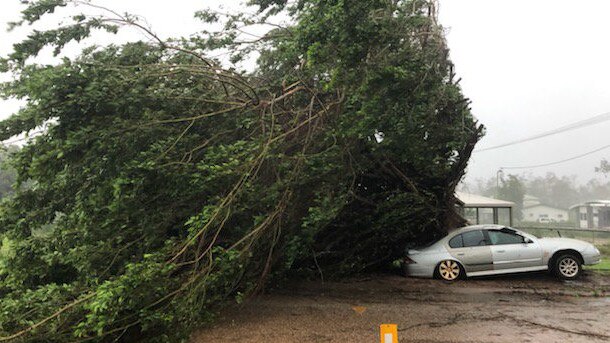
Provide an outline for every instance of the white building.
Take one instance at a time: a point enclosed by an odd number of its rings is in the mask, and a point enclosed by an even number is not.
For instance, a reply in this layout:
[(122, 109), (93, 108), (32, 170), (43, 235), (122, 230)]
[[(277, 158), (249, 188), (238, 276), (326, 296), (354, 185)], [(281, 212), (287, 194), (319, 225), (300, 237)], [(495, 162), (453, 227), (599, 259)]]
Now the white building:
[(576, 228), (610, 228), (610, 200), (596, 200), (574, 205), (570, 207), (570, 211), (573, 211), (575, 216)]
[(522, 211), (523, 215), (523, 221), (544, 223), (559, 222), (564, 222), (569, 220), (569, 214), (568, 210), (563, 209), (550, 206), (538, 203), (539, 204), (531, 204), (524, 206)]

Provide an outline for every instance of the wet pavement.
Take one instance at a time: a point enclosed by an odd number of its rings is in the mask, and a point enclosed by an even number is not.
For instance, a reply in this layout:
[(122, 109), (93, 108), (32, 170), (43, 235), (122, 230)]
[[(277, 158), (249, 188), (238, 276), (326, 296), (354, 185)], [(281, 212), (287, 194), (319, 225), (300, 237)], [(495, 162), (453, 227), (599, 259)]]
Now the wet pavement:
[(437, 280), (417, 279), (388, 275), (338, 282), (308, 282), (296, 284), (270, 294), (263, 295), (225, 310), (214, 325), (200, 330), (192, 339), (192, 343), (207, 342), (379, 342), (379, 324), (388, 323), (398, 324), (400, 342), (610, 342), (610, 276), (587, 272), (580, 280), (568, 282), (559, 281), (545, 273), (479, 278), (449, 283)]

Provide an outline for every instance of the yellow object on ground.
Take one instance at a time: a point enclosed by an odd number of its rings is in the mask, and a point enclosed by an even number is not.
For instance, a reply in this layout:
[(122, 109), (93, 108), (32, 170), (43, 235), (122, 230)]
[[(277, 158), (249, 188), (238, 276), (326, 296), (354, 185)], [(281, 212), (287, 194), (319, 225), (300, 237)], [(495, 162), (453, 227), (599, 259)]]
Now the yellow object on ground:
[(380, 327), (380, 335), (381, 343), (398, 343), (397, 325), (395, 324), (381, 324)]
[(361, 315), (366, 311), (366, 307), (362, 306), (355, 306), (351, 308), (358, 314)]

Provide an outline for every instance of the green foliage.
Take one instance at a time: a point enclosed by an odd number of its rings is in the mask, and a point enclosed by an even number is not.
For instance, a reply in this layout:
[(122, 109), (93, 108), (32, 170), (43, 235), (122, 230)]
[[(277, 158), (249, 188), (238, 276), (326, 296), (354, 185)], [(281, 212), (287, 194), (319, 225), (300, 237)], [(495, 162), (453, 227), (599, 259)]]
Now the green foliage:
[[(335, 277), (380, 269), (400, 256), (406, 243), (429, 241), (460, 222), (455, 213), (453, 191), (483, 130), (475, 121), (454, 77), (442, 31), (435, 19), (433, 4), (425, 1), (393, 2), (384, 1), (310, 0), (289, 5), (284, 1), (251, 1), (260, 8), (255, 15), (223, 15), (204, 10), (195, 15), (207, 22), (224, 22), (223, 30), (156, 44), (139, 42), (84, 50), (80, 57), (51, 66), (29, 65), (26, 60), (48, 44), (60, 50), (67, 42), (87, 37), (93, 29), (111, 29), (103, 19), (76, 16), (72, 24), (33, 35), (17, 46), (7, 65), (18, 77), (1, 87), (4, 96), (25, 99), (28, 105), (0, 125), (1, 140), (45, 126), (44, 132), (30, 141), (12, 159), (21, 187), (0, 208), (0, 225), (14, 253), (3, 257), (4, 271), (0, 285), (0, 335), (33, 342), (73, 340), (171, 342), (185, 339), (194, 328), (212, 319), (216, 310), (229, 301), (241, 301), (288, 277), (320, 274)], [(258, 41), (240, 42), (238, 33), (245, 26), (258, 24), (277, 11), (287, 11), (295, 21), (293, 27), (277, 27)], [(222, 68), (219, 62), (207, 57), (220, 48), (229, 49), (235, 62), (255, 51), (260, 52), (257, 69), (249, 73)], [(30, 22), (53, 10), (58, 2), (40, 1), (32, 3), (23, 19)], [(152, 35), (130, 15), (120, 15), (109, 22), (135, 26)]]
[(57, 7), (62, 7), (66, 6), (66, 1), (62, 0), (40, 0), (36, 1), (32, 1), (22, 12), (22, 21), (18, 22), (12, 23), (11, 28), (21, 25), (25, 22), (31, 24), (37, 21), (44, 15), (48, 13), (53, 13)]
[(10, 156), (18, 152), (19, 148), (15, 146), (9, 146), (5, 148), (0, 148), (0, 199), (3, 199), (9, 196), (13, 193), (13, 187), (17, 177), (16, 172), (9, 162)]

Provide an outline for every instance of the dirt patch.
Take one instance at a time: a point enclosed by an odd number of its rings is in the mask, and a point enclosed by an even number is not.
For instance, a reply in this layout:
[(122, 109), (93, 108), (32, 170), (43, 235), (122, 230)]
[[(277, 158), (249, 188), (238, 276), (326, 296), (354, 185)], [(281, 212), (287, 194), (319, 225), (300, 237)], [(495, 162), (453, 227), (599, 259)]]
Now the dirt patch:
[(192, 343), (221, 342), (378, 342), (379, 323), (393, 323), (398, 325), (400, 342), (609, 342), (610, 338), (610, 296), (610, 277), (587, 272), (580, 281), (562, 282), (544, 274), (532, 274), (473, 279), (451, 283), (434, 280), (406, 278), (387, 275), (364, 279), (355, 279), (348, 282), (309, 282), (296, 284), (272, 294), (262, 295), (243, 304), (234, 306), (223, 312), (219, 320), (212, 326), (204, 328), (193, 336)]

